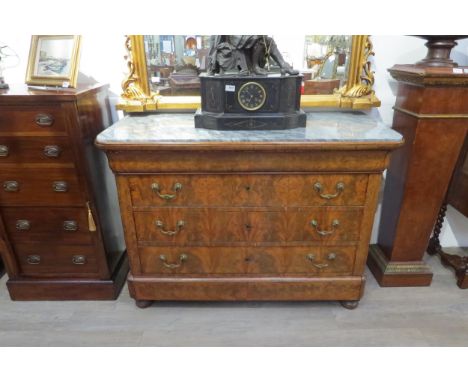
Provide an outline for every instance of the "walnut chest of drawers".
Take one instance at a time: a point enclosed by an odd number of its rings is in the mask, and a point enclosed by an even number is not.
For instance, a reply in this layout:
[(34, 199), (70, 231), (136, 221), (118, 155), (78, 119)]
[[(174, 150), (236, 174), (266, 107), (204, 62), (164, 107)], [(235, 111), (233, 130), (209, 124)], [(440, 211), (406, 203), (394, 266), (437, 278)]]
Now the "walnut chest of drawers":
[(97, 136), (97, 146), (107, 152), (110, 165), (117, 176), (118, 191), (131, 271), (128, 278), (129, 292), (141, 308), (156, 300), (338, 300), (348, 307), (355, 307), (363, 294), (365, 265), (381, 180), (391, 150), (401, 145), (401, 136), (364, 115), (340, 113), (308, 114), (308, 127), (282, 131), (211, 131), (193, 128), (193, 115), (152, 115), (127, 117)]
[(124, 282), (128, 268), (119, 213), (114, 176), (108, 167), (105, 155), (93, 145), (97, 134), (110, 125), (111, 118), (107, 95), (107, 86), (94, 86), (65, 91), (48, 91), (28, 90), (24, 85), (7, 90), (0, 91), (0, 252), (9, 277), (7, 284), (12, 300), (25, 300), (113, 299), (117, 296)]

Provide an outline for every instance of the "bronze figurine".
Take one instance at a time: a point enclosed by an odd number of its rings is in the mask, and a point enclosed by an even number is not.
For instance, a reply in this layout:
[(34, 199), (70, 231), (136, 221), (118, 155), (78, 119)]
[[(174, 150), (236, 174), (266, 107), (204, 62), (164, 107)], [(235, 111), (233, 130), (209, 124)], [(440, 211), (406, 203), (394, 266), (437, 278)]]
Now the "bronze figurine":
[(270, 69), (270, 60), (277, 64), (282, 74), (298, 75), (299, 71), (293, 69), (289, 64), (285, 62), (273, 39), (265, 35), (214, 35), (212, 37), (208, 66), (208, 75), (232, 73), (242, 75), (266, 75)]

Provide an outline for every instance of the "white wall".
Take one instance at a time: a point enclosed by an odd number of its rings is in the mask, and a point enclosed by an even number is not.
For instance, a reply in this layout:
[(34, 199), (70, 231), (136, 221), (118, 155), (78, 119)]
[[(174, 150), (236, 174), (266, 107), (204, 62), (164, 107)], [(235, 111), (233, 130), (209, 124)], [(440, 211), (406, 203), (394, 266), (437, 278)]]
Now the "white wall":
[[(393, 113), (392, 109), (395, 99), (396, 82), (389, 76), (387, 69), (396, 64), (413, 63), (425, 57), (426, 51), (424, 41), (414, 37), (404, 36), (372, 36), (375, 54), (373, 61), (373, 69), (375, 73), (375, 90), (382, 103), (381, 107), (372, 111), (373, 115), (391, 125)], [(82, 34), (82, 44), (79, 81), (110, 83), (111, 101), (114, 105), (121, 91), (120, 84), (123, 79), (126, 68), (123, 57), (125, 53), (123, 35), (109, 34)], [(15, 68), (6, 70), (4, 74), (8, 83), (24, 83), (30, 40), (30, 35), (16, 33), (0, 34), (0, 41), (9, 45), (15, 49), (21, 60), (19, 65)], [(452, 208), (449, 209), (445, 225), (441, 237), (442, 245), (447, 246), (468, 246), (468, 220)], [(468, 40), (459, 41), (459, 45), (452, 51), (452, 58), (462, 65), (468, 65)], [(274, 35), (277, 39), (278, 46), (285, 41), (290, 41), (291, 35), (283, 37)], [(372, 241), (375, 242), (379, 218), (379, 214), (377, 214)], [(302, 52), (302, 43), (291, 47), (293, 51)]]

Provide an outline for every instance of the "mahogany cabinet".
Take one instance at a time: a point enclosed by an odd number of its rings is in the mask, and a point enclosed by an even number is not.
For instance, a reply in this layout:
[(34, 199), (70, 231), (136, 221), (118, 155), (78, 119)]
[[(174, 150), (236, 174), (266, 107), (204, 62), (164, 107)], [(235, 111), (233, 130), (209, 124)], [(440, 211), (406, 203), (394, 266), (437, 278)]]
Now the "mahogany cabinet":
[(413, 65), (397, 65), (390, 69), (390, 73), (398, 82), (398, 92), (394, 109), (393, 128), (405, 137), (405, 145), (394, 153), (388, 169), (383, 198), (378, 243), (370, 248), (369, 267), (381, 286), (428, 286), (432, 280), (432, 271), (423, 259), (440, 207), (443, 202), (458, 158), (468, 130), (468, 68), (436, 67), (421, 67)]
[(23, 85), (0, 91), (0, 252), (8, 274), (7, 286), (12, 300), (55, 300), (110, 299), (116, 298), (124, 282), (128, 268), (121, 224), (119, 216), (115, 180), (108, 167), (106, 158), (94, 145), (95, 136), (112, 123), (107, 93), (107, 86), (80, 87), (75, 90), (50, 91), (30, 90)]
[(148, 306), (153, 300), (340, 300), (345, 307), (355, 308), (364, 291), (364, 272), (381, 179), (391, 151), (402, 144), (400, 135), (363, 115), (343, 113), (317, 113), (308, 115), (308, 128), (278, 131), (214, 131), (194, 128), (193, 115), (162, 115), (130, 116), (120, 121), (99, 135), (96, 142), (98, 147), (106, 151), (111, 167), (116, 174), (120, 204), (131, 271), (127, 280), (130, 293), (140, 307)]

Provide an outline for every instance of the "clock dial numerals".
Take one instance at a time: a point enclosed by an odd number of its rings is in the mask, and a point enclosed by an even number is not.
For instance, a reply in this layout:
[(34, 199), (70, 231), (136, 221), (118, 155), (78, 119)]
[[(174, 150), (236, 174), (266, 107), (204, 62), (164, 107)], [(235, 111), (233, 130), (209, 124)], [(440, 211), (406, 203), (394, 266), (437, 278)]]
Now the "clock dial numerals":
[(260, 109), (264, 105), (266, 98), (266, 92), (263, 86), (256, 82), (247, 82), (241, 86), (238, 92), (238, 101), (241, 107), (246, 110), (250, 111), (254, 111)]

